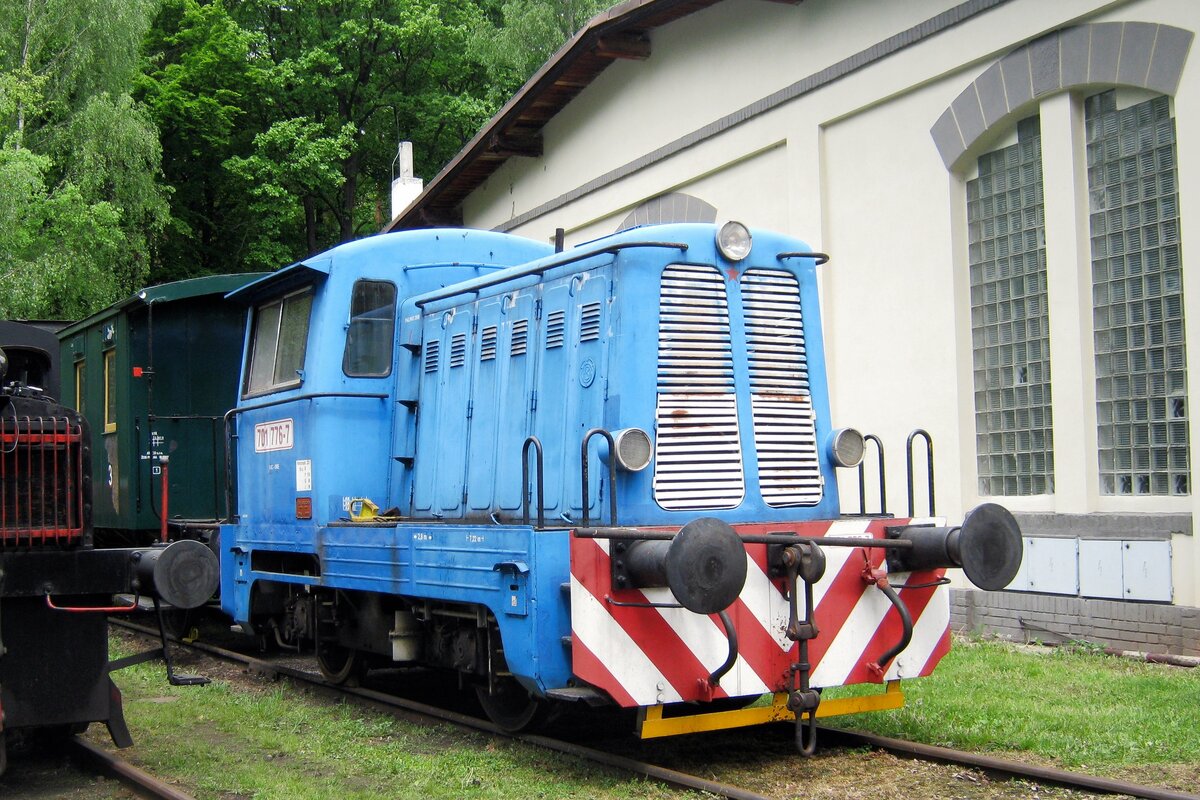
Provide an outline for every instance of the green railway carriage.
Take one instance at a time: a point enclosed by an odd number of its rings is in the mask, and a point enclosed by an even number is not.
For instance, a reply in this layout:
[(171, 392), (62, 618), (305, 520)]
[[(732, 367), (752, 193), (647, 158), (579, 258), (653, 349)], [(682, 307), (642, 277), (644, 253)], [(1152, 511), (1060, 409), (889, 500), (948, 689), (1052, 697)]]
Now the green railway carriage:
[(63, 401), (79, 409), (91, 421), (95, 526), (100, 531), (121, 532), (137, 542), (151, 539), (162, 529), (163, 467), (167, 472), (168, 520), (176, 525), (220, 519), (224, 512), (223, 414), (235, 403), (244, 329), (244, 307), (224, 300), (226, 294), (263, 275), (258, 273), (201, 277), (148, 288), (60, 331)]

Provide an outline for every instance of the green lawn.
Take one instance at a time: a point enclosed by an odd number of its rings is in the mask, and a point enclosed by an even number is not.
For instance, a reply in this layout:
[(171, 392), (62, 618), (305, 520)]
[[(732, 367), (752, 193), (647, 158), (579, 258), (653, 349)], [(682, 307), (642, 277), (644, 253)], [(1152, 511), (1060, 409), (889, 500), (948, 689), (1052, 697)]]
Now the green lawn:
[[(443, 725), (423, 726), (354, 706), (303, 695), (283, 685), (241, 680), (217, 681), (206, 687), (169, 687), (160, 664), (150, 663), (114, 674), (125, 695), (126, 715), (138, 744), (125, 754), (154, 773), (172, 776), (200, 798), (269, 800), (273, 798), (502, 798), (659, 798), (685, 795), (523, 744)], [(907, 708), (825, 720), (830, 724), (934, 744), (1039, 758), (1062, 766), (1152, 783), (1194, 785), (1200, 774), (1200, 670), (1153, 665), (1071, 649), (1020, 648), (996, 642), (958, 641), (932, 677), (906, 682)], [(103, 742), (103, 730), (96, 725), (88, 736)], [(827, 691), (830, 696), (878, 686)]]
[(906, 707), (898, 711), (846, 716), (830, 724), (933, 744), (984, 751), (1023, 751), (1057, 761), (1067, 768), (1098, 768), (1167, 763), (1195, 765), (1200, 777), (1200, 669), (1153, 665), (1076, 648), (1019, 648), (1005, 643), (956, 639), (953, 648), (931, 677), (905, 682)]

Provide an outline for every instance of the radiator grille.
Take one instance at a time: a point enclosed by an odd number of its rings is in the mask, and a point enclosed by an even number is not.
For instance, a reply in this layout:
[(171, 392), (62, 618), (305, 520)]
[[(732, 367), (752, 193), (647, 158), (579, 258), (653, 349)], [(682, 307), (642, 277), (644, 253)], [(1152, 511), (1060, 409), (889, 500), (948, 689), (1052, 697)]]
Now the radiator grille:
[(699, 266), (670, 266), (663, 271), (660, 305), (658, 377), (659, 391), (681, 389), (691, 392), (732, 392), (734, 385), (733, 363), (727, 299), (724, 279), (715, 268)]
[(770, 506), (814, 505), (822, 500), (823, 488), (816, 438), (815, 422), (808, 377), (806, 352), (798, 281), (789, 273), (778, 270), (751, 269), (747, 271), (741, 281), (745, 318), (755, 441), (758, 456), (760, 485), (764, 501)]
[(809, 390), (809, 362), (804, 347), (804, 322), (800, 309), (800, 285), (791, 273), (780, 270), (748, 270), (742, 278), (742, 295), (746, 325), (746, 355), (750, 369), (750, 402), (754, 415), (754, 437), (758, 458), (758, 476), (763, 498), (769, 506), (814, 505), (820, 503), (823, 490), (821, 460), (817, 455), (816, 419)]
[(0, 411), (0, 547), (63, 545), (78, 543), (82, 540), (85, 528), (83, 445), (84, 436), (81, 424), (66, 417), (48, 416), (11, 416), (12, 408)]
[(752, 392), (799, 394), (809, 392), (805, 344), (797, 279), (788, 272), (756, 269), (747, 271), (741, 281), (747, 336), (747, 351)]
[(728, 508), (737, 506), (744, 496), (744, 482), (734, 385), (733, 359), (725, 281), (713, 267), (674, 265), (663, 270), (660, 305), (654, 492), (658, 504), (669, 510)]
[[(661, 281), (654, 491), (658, 504), (669, 511), (729, 508), (740, 504), (746, 491), (735, 387), (734, 350), (725, 277), (713, 267), (673, 265), (664, 270)], [(759, 483), (764, 501), (774, 507), (818, 504), (824, 494), (808, 371), (799, 282), (785, 270), (751, 269), (732, 285), (740, 289), (744, 320), (746, 361)]]

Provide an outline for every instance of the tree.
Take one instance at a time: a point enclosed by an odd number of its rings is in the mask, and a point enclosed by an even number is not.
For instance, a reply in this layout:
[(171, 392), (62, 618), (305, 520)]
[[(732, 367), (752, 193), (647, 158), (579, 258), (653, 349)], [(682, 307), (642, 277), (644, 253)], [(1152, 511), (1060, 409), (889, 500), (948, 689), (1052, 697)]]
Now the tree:
[(262, 133), (256, 137), (252, 154), (229, 163), (263, 199), (294, 198), (295, 211), (303, 215), (306, 245), (310, 250), (378, 228), (378, 203), (387, 195), (396, 145), (401, 138), (416, 141), (418, 170), (433, 171), (450, 158), (489, 116), (491, 108), (484, 99), (485, 74), (482, 66), (469, 58), (466, 45), (469, 34), (481, 22), (479, 7), (470, 0), (317, 0), (299, 10), (273, 0), (249, 0), (239, 5), (234, 15), (255, 36), (250, 55), (260, 104), (254, 109)]
[(118, 208), (104, 201), (89, 203), (75, 185), (66, 183), (53, 190), (48, 189), (45, 177), (51, 166), (50, 159), (23, 148), (0, 148), (0, 183), (6, 190), (0, 193), (0, 293), (0, 317), (73, 319), (84, 316), (114, 301), (124, 290), (106, 266), (117, 259), (125, 244)]
[(167, 221), (164, 190), (157, 178), (161, 154), (156, 133), (147, 116), (128, 96), (129, 82), (137, 70), (138, 45), (149, 21), (153, 0), (128, 0), (116, 4), (100, 0), (0, 0), (0, 185), (7, 187), (0, 201), (0, 276), (6, 289), (0, 297), (0, 315), (71, 317), (89, 313), (136, 289), (147, 274), (156, 235)]
[(166, 178), (176, 191), (171, 199), (173, 223), (155, 275), (174, 277), (220, 271), (272, 268), (378, 228), (383, 220), (398, 140), (414, 141), (418, 171), (432, 175), (474, 134), (496, 107), (487, 100), (487, 71), (467, 45), (472, 32), (485, 22), (477, 0), (311, 0), (301, 5), (272, 0), (164, 0), (146, 42), (146, 67), (135, 96), (149, 107), (162, 136)]
[(478, 58), (489, 67), (491, 98), (502, 104), (561, 47), (596, 14), (613, 4), (610, 0), (504, 0), (492, 12), (489, 24), (478, 27), (473, 33), (471, 45)]
[[(251, 35), (237, 24), (222, 2), (203, 3), (193, 0), (164, 0), (144, 42), (146, 57), (143, 72), (135, 81), (135, 95), (148, 109), (160, 133), (165, 180), (171, 187), (171, 222), (153, 276), (158, 280), (173, 280), (207, 274), (231, 272), (285, 263), (294, 249), (284, 233), (267, 224), (255, 207), (247, 183), (227, 166), (226, 161), (251, 154), (256, 130), (249, 110), (254, 106), (255, 88), (250, 61)], [(275, 249), (262, 254), (264, 243), (273, 243)]]

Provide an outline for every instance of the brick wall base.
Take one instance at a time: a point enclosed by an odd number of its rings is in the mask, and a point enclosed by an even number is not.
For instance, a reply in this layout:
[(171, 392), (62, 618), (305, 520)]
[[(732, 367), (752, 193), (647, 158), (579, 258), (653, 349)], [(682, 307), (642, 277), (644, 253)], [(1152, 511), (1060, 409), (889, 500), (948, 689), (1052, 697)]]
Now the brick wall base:
[(1071, 640), (1084, 641), (1127, 650), (1194, 656), (1200, 656), (1200, 608), (1159, 604), (1126, 602), (1010, 592), (990, 592), (967, 589), (952, 589), (951, 594), (951, 627), (957, 632), (996, 635), (1024, 642), (1060, 643)]

